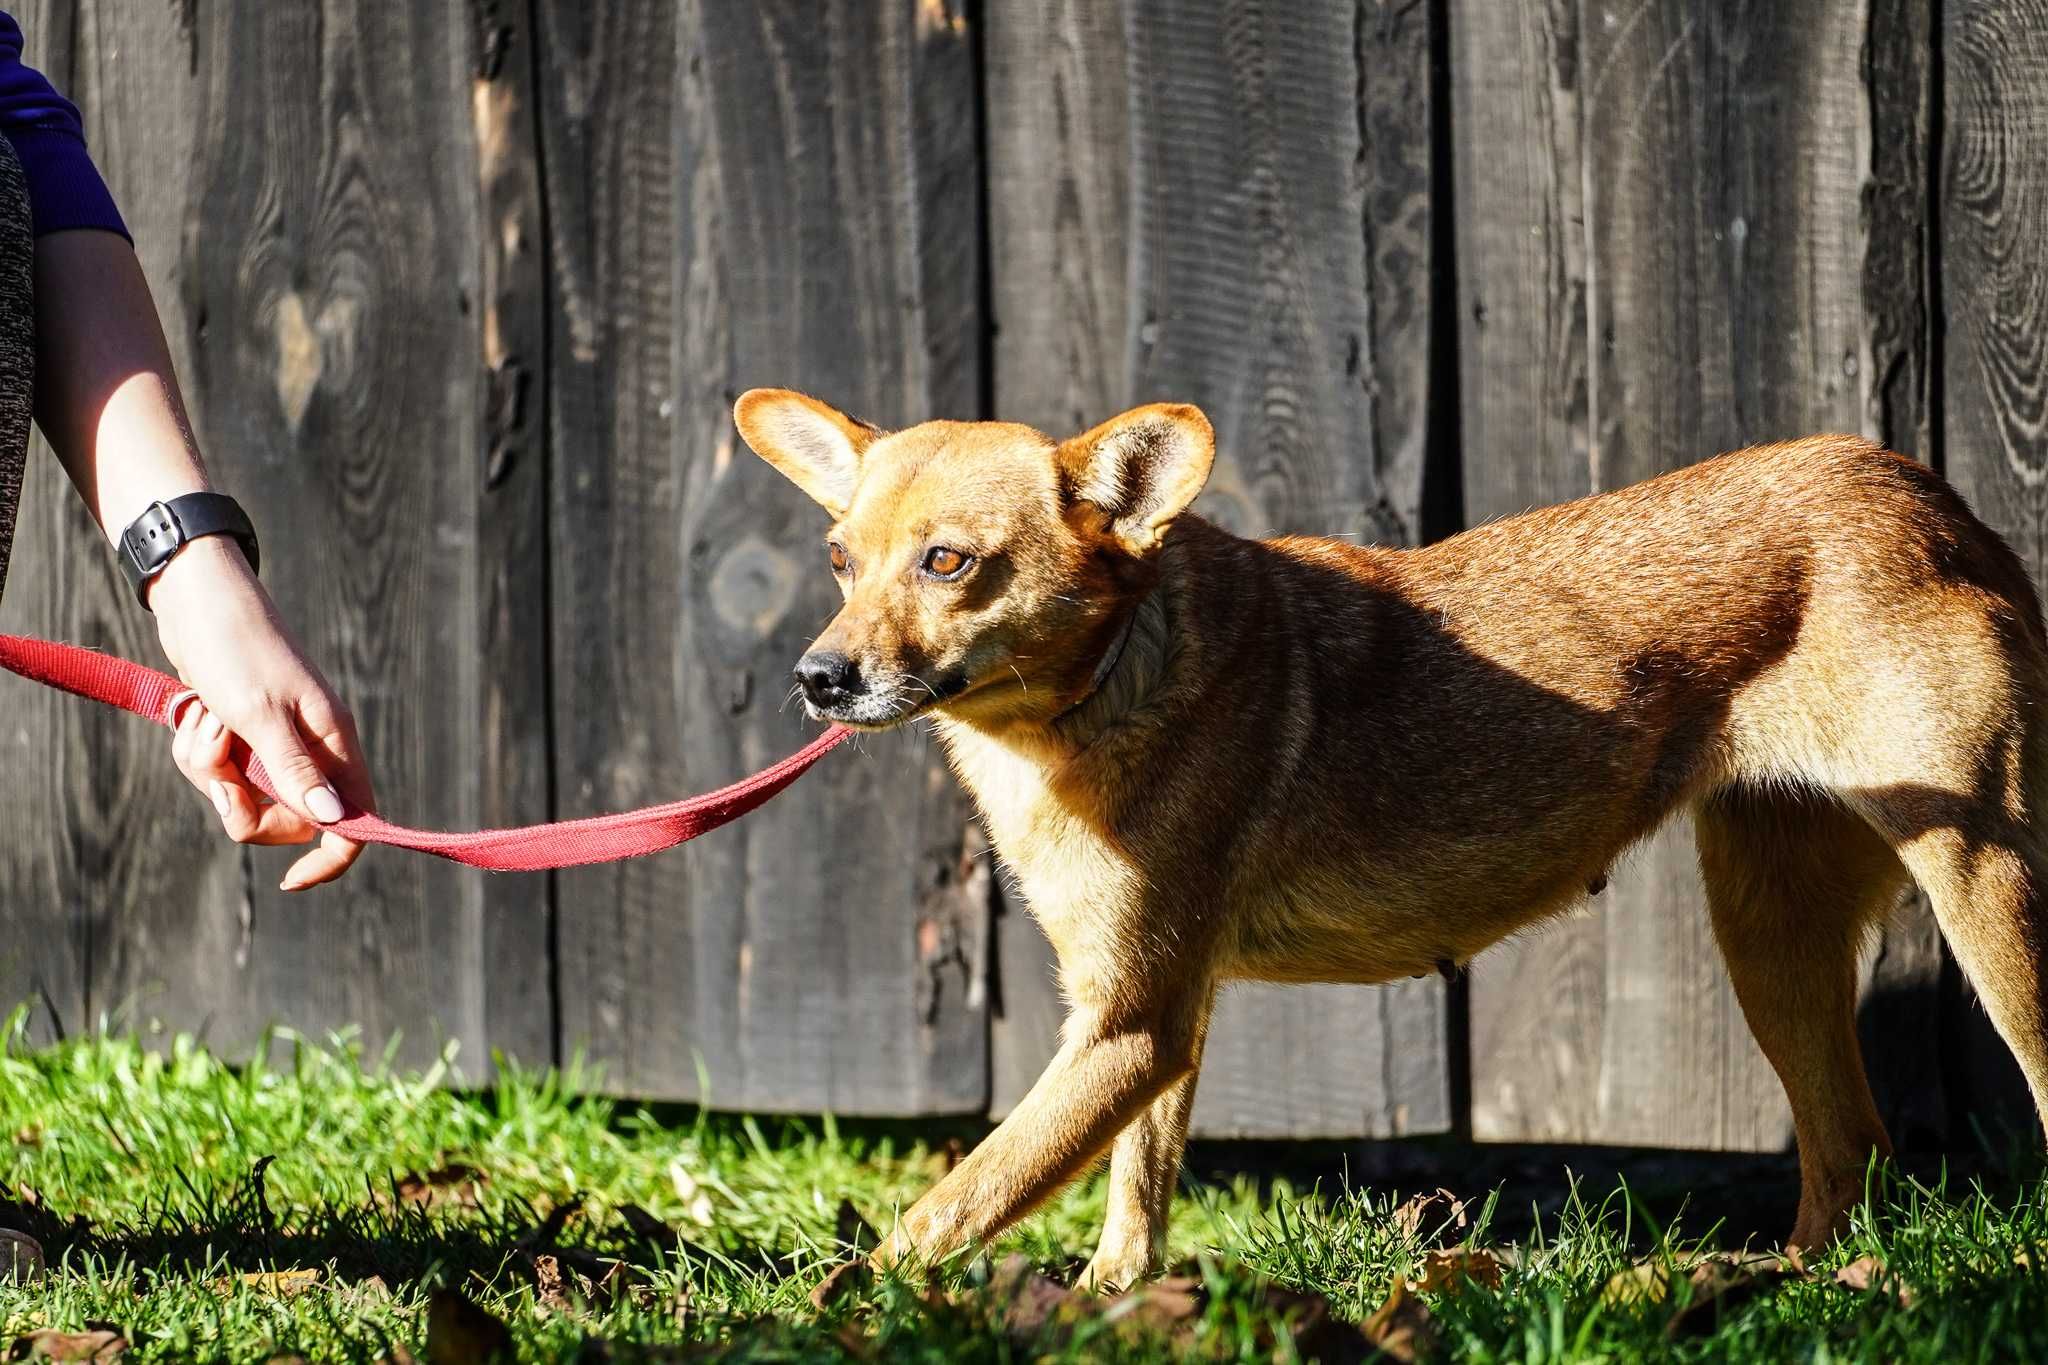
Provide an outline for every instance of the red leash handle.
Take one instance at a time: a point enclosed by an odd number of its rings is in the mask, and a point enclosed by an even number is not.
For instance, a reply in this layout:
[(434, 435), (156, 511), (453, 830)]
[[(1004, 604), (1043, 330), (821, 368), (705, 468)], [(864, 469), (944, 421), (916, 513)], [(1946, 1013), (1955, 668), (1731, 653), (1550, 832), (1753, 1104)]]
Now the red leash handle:
[[(374, 815), (352, 810), (330, 828), (358, 842), (382, 844), (427, 853), (467, 865), (497, 871), (535, 871), (613, 861), (662, 852), (749, 813), (781, 792), (852, 732), (836, 725), (794, 754), (730, 786), (692, 798), (638, 810), (541, 825), (463, 833), (411, 829), (392, 824)], [(63, 691), (124, 710), (169, 728), (174, 724), (174, 707), (188, 691), (177, 679), (130, 661), (83, 648), (28, 637), (0, 635), (0, 668)], [(275, 800), (277, 793), (260, 761), (249, 755), (244, 766), (252, 782)]]

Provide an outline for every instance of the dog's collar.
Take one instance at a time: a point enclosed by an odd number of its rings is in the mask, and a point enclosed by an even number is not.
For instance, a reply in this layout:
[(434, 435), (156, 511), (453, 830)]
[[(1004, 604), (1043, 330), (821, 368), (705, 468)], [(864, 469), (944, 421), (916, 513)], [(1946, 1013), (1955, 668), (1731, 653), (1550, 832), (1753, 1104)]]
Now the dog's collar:
[(1084, 694), (1056, 716), (1055, 721), (1068, 717), (1094, 697), (1113, 672), (1122, 658), (1136, 623), (1139, 610), (1134, 610), (1125, 621), (1112, 645), (1098, 665)]

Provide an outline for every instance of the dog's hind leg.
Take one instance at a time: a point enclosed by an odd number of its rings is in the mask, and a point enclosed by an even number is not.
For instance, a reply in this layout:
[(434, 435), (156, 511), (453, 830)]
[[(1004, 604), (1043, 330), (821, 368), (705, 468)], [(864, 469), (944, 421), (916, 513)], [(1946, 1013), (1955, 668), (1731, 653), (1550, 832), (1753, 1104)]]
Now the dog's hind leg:
[(1120, 1135), (1113, 1144), (1108, 1184), (1106, 1219), (1097, 1248), (1079, 1280), (1081, 1286), (1100, 1290), (1127, 1288), (1162, 1268), (1169, 1216), (1185, 1147), (1210, 1009), (1203, 1009), (1193, 1044), (1193, 1067), (1156, 1098)]
[(1968, 829), (1967, 822), (1927, 830), (1904, 847), (1902, 854), (1929, 896), (1944, 938), (1980, 997), (1995, 1027), (2019, 1063), (2042, 1121), (2048, 1126), (2048, 861), (2039, 845), (2045, 831), (2030, 821), (2009, 830), (2009, 838)]
[(2048, 1127), (2048, 723), (2036, 705), (2016, 700), (2048, 688), (2023, 682), (2048, 672), (2028, 648), (2003, 665), (2009, 688), (1951, 687), (1954, 697), (1979, 699), (1979, 705), (1952, 704), (1923, 750), (1948, 756), (1944, 762), (1926, 763), (1927, 776), (1898, 776), (1860, 788), (1851, 798), (1871, 825), (1883, 832), (1928, 896), (1944, 938), (2021, 1068), (2043, 1125)]
[(1699, 853), (1715, 935), (1748, 1024), (1786, 1091), (1794, 1119), (1802, 1186), (1798, 1217), (1788, 1245), (1822, 1245), (1835, 1233), (1860, 1194), (1871, 1152), (1889, 1154), (1889, 1143), (1870, 1092), (1856, 1032), (1857, 950), (1871, 924), (1894, 907), (1906, 880), (1905, 870), (1884, 840), (1853, 813), (1828, 798), (1735, 787), (1707, 796), (1694, 808)]

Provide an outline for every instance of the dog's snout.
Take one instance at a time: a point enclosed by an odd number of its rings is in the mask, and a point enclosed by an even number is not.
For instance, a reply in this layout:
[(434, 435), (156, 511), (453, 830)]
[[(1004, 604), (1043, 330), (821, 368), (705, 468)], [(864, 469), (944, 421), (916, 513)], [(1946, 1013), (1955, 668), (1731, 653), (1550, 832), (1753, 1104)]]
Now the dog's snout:
[(828, 708), (848, 701), (858, 689), (858, 670), (853, 659), (843, 652), (814, 650), (802, 656), (794, 670), (795, 678), (810, 704), (822, 708)]

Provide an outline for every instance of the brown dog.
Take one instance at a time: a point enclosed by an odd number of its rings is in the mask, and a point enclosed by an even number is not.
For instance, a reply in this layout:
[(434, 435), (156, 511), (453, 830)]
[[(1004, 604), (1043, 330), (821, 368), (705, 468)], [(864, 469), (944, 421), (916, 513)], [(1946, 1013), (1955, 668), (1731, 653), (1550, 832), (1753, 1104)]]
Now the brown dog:
[(885, 435), (795, 392), (750, 391), (735, 412), (746, 441), (834, 516), (828, 547), (846, 605), (796, 669), (813, 714), (876, 729), (929, 715), (1057, 953), (1070, 1012), (1060, 1052), (1011, 1116), (905, 1215), (880, 1257), (939, 1256), (996, 1234), (1113, 1145), (1108, 1220), (1086, 1279), (1125, 1286), (1158, 1266), (1211, 1004), (1223, 980), (1382, 982), (1433, 970), (1572, 905), (1627, 848), (1681, 809), (1694, 818), (1715, 932), (1748, 1021), (1789, 1094), (1804, 1187), (1793, 1242), (1824, 1242), (1858, 1196), (1868, 1155), (1888, 1148), (1865, 1081), (1853, 1020), (1858, 945), (1912, 877), (1927, 891), (1944, 932), (2048, 1113), (2048, 828), (2036, 821), (2048, 770), (2048, 651), (2036, 596), (2019, 561), (1931, 471), (1850, 436), (1819, 437), (1725, 455), (1639, 485), (1492, 523), (1424, 549), (1380, 549), (1321, 539), (1244, 540), (1184, 513), (1210, 472), (1213, 432), (1194, 407), (1144, 406), (1063, 443), (1022, 425), (933, 422)]

